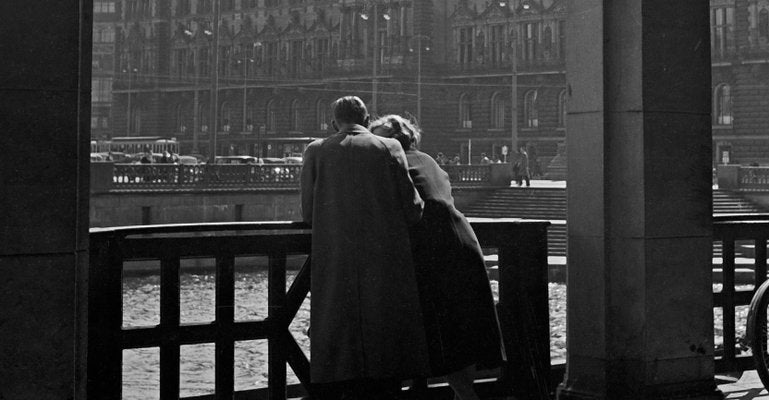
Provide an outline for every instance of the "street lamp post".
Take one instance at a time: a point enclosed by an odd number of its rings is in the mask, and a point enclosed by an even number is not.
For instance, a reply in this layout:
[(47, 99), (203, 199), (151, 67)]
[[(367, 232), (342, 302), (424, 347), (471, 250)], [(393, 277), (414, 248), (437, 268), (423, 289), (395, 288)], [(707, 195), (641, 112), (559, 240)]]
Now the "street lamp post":
[[(517, 151), (518, 137), (518, 78), (517, 63), (518, 29), (517, 10), (513, 17), (513, 25), (511, 37), (511, 139), (512, 151)], [(530, 7), (528, 0), (525, 0), (521, 6), (524, 10), (528, 10)]]
[[(380, 51), (379, 46), (378, 18), (379, 20), (378, 5), (375, 1), (371, 3), (373, 23), (373, 43), (372, 50), (373, 48), (372, 67), (372, 93), (371, 112), (376, 114), (377, 108), (378, 82), (378, 74), (377, 69), (378, 67)], [(360, 15), (363, 20), (368, 20), (369, 16), (364, 12)], [(386, 20), (390, 20), (390, 15), (386, 12), (381, 16)]]
[[(199, 80), (198, 59), (196, 50), (193, 45), (194, 35), (192, 31), (188, 29), (184, 29), (183, 32), (188, 38), (189, 48), (192, 59), (192, 64), (194, 77), (193, 94), (193, 134), (192, 153), (195, 154), (199, 153), (198, 134), (199, 127), (198, 120), (198, 108), (199, 104), (198, 89)], [(187, 71), (189, 71), (189, 67), (187, 67)]]
[[(417, 121), (421, 123), (421, 103), (422, 99), (421, 90), (422, 68), (422, 50), (430, 51), (429, 43), (426, 47), (422, 45), (422, 40), (427, 39), (429, 42), (430, 38), (427, 36), (422, 34), (418, 34), (409, 39), (409, 43), (411, 40), (418, 39), (417, 62)], [(411, 45), (408, 51), (413, 52), (414, 50)]]
[(209, 158), (211, 162), (215, 162), (217, 147), (217, 133), (218, 129), (217, 125), (218, 91), (219, 67), (219, 32), (220, 4), (220, 0), (213, 0), (213, 10), (214, 12), (212, 24), (212, 71), (210, 97), (210, 119), (211, 123), (209, 141)]
[(132, 114), (131, 116), (132, 96), (131, 92), (132, 88), (132, 73), (138, 71), (131, 67), (130, 56), (130, 50), (127, 59), (128, 69), (123, 71), (128, 73), (128, 78), (127, 104), (126, 121), (126, 136), (130, 136), (131, 130), (130, 128), (131, 124)]
[[(246, 113), (247, 115), (247, 92), (248, 64), (249, 62), (253, 64), (255, 59), (249, 57), (246, 51), (246, 46), (244, 42), (243, 47), (243, 90), (242, 127), (243, 132), (248, 132)], [(251, 57), (256, 56), (253, 54), (256, 47), (261, 46), (261, 42), (256, 42), (252, 44), (251, 51)]]

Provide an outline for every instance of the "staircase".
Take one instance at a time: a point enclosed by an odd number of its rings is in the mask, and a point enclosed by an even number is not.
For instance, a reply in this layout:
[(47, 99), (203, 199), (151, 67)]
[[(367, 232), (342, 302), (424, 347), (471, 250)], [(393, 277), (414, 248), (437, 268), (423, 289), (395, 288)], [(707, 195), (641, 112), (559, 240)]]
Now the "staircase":
[[(466, 208), (461, 211), (468, 217), (501, 218), (520, 218), (558, 221), (548, 228), (548, 256), (566, 256), (566, 247), (567, 231), (565, 223), (567, 207), (566, 200), (566, 190), (562, 188), (525, 188), (511, 187), (494, 190), (485, 198)], [(769, 212), (766, 208), (742, 197), (738, 194), (727, 190), (718, 189), (713, 191), (713, 215), (756, 213), (762, 213)], [(714, 257), (721, 257), (721, 243), (714, 243)]]
[(499, 218), (517, 218), (564, 221), (564, 223), (550, 225), (548, 229), (548, 255), (566, 257), (566, 251), (566, 191), (562, 188), (524, 188), (513, 187), (495, 190), (486, 198), (461, 211), (468, 217)]
[(733, 214), (738, 213), (742, 214), (747, 213), (764, 213), (768, 211), (766, 208), (742, 197), (738, 194), (728, 190), (718, 189), (713, 191), (713, 215)]

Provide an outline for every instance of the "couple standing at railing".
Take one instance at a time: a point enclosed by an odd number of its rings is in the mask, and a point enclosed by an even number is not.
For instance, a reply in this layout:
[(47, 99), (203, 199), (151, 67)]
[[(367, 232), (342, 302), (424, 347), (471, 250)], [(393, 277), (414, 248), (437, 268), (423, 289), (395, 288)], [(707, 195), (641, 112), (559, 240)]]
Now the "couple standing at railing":
[(503, 356), (500, 333), (491, 291), (478, 241), (467, 220), (454, 206), (448, 176), (430, 156), (416, 150), (421, 134), (413, 124), (398, 116), (385, 116), (371, 123), (364, 103), (358, 97), (348, 96), (333, 102), (335, 135), (310, 143), (305, 153), (301, 179), (303, 219), (312, 225), (311, 327), (310, 331), (312, 399), (398, 399), (402, 380), (445, 375), (458, 399), (478, 399), (471, 385), (475, 367), (494, 367), (501, 363)]

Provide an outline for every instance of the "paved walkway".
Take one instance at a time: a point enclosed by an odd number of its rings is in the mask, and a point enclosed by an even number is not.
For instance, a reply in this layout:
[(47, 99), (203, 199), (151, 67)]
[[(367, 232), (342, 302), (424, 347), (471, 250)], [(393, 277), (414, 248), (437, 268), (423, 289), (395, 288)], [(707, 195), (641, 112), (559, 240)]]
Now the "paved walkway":
[(731, 377), (724, 377), (718, 376), (723, 380), (734, 380), (731, 382), (718, 385), (724, 394), (726, 399), (733, 400), (769, 400), (769, 394), (762, 384), (755, 370), (745, 371), (741, 376)]

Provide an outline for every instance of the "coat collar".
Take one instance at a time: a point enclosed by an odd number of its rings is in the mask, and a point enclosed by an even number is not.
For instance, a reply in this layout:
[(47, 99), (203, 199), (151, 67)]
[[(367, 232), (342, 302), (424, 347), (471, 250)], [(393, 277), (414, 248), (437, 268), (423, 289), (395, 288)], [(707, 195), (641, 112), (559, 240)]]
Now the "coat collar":
[(338, 132), (340, 133), (338, 134), (351, 135), (355, 135), (368, 133), (369, 134), (371, 133), (367, 128), (361, 125), (355, 124), (353, 124)]

